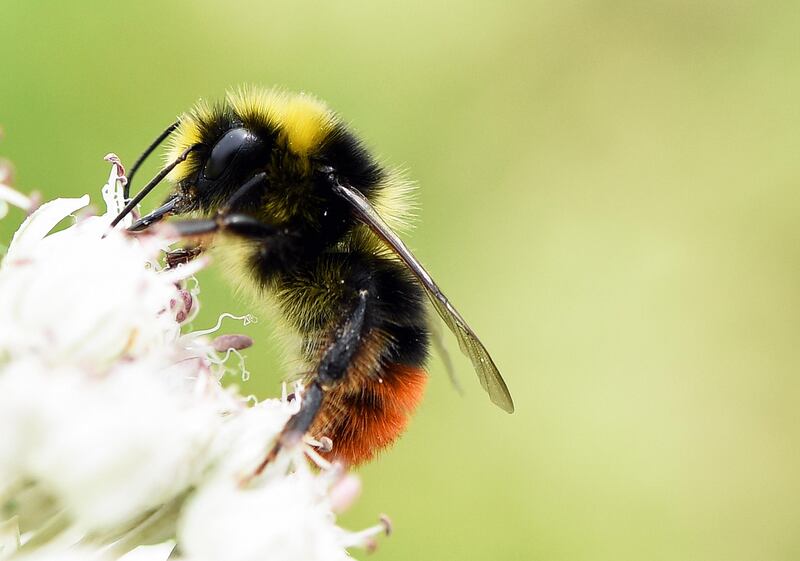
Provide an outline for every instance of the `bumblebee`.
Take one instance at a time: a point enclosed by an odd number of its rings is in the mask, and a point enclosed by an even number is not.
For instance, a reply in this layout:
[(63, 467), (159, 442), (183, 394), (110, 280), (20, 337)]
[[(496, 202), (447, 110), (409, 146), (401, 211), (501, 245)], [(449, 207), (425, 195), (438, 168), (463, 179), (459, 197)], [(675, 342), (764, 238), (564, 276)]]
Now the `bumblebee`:
[(509, 413), (515, 408), (508, 389), (486, 348), (396, 233), (407, 217), (409, 185), (398, 171), (379, 163), (341, 119), (322, 102), (306, 94), (250, 89), (230, 93), (224, 101), (214, 105), (200, 103), (165, 130), (132, 167), (126, 191), (126, 200), (133, 176), (145, 158), (169, 137), (166, 166), (130, 201), (113, 222), (114, 227), (165, 177), (174, 184), (173, 191), (159, 208), (135, 221), (129, 229), (138, 232), (174, 214), (169, 226), (183, 236), (200, 240), (222, 258), (226, 271), (258, 300), (271, 303), (288, 330), (295, 335), (304, 367), (305, 389), (299, 412), (290, 419), (278, 440), (263, 462), (259, 472), (282, 448), (298, 442), (306, 432), (333, 440), (331, 456), (352, 465), (363, 463), (397, 439), (422, 396), (427, 377), (425, 366), (431, 341), (427, 312), (427, 299), (458, 340), (461, 350), (470, 358), (484, 390), (495, 404)]

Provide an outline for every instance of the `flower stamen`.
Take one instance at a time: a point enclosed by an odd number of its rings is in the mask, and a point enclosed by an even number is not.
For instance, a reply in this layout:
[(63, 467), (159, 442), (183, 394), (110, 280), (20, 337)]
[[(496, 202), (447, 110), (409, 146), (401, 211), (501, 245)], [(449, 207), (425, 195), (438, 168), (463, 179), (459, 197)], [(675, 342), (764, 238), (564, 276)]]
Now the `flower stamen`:
[(377, 550), (377, 542), (376, 537), (382, 534), (388, 537), (391, 535), (393, 527), (391, 521), (387, 515), (383, 514), (379, 517), (379, 523), (375, 525), (358, 532), (349, 533), (346, 543), (346, 547), (360, 547), (370, 552)]

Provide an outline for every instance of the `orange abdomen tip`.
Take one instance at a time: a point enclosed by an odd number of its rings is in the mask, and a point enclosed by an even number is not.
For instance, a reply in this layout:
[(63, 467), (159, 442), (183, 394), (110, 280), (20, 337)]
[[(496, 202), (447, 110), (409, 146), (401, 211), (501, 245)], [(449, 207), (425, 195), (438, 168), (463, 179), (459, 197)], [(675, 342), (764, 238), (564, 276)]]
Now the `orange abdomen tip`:
[(333, 450), (325, 455), (330, 459), (342, 461), (349, 465), (357, 465), (371, 460), (377, 452), (391, 445), (404, 431), (412, 414), (422, 399), (428, 375), (421, 367), (393, 364), (383, 370), (380, 377), (361, 378), (355, 384), (346, 384), (329, 392), (322, 410), (311, 431), (314, 436), (332, 438)]

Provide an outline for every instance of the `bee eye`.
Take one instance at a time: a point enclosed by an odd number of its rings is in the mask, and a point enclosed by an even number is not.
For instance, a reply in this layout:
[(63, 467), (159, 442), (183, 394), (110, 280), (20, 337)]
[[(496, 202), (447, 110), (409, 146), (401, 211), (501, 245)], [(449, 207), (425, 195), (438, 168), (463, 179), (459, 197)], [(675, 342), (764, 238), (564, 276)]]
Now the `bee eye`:
[(236, 128), (226, 133), (213, 147), (203, 170), (203, 178), (213, 180), (218, 179), (233, 167), (234, 163), (238, 165), (255, 164), (259, 154), (265, 145), (260, 138), (245, 128)]

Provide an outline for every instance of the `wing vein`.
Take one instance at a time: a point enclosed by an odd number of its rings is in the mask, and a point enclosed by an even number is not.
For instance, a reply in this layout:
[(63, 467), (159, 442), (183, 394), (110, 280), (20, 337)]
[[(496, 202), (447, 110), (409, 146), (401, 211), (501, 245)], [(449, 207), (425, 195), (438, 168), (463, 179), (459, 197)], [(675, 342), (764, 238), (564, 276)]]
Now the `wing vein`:
[(488, 352), (475, 333), (447, 298), (426, 270), (395, 232), (385, 223), (371, 203), (356, 189), (336, 181), (334, 188), (338, 194), (350, 203), (358, 219), (365, 224), (398, 255), (424, 288), (438, 314), (457, 338), (461, 351), (471, 360), (481, 385), (488, 394), (492, 402), (507, 412), (512, 413), (515, 407), (510, 392), (498, 369)]

